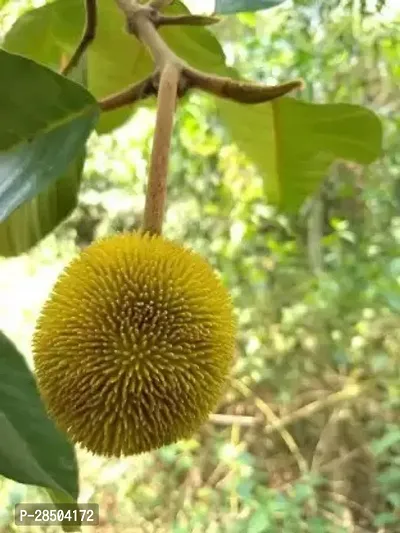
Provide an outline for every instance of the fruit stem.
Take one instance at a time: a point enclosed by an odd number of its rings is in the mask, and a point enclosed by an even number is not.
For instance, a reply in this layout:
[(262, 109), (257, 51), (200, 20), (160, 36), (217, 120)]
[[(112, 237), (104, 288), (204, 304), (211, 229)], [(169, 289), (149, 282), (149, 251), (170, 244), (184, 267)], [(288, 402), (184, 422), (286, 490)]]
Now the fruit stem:
[(180, 75), (180, 71), (176, 65), (168, 61), (161, 70), (158, 93), (157, 112), (155, 130), (152, 149), (144, 215), (143, 230), (152, 234), (161, 234), (166, 200), (168, 166), (171, 141)]

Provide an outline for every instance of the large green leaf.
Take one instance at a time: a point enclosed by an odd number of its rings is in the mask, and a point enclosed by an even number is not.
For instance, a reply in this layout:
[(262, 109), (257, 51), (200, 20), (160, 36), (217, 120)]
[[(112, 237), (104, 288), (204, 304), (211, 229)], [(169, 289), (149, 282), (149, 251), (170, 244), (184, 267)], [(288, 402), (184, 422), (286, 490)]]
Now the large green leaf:
[(50, 489), (54, 497), (60, 500), (69, 501), (76, 500), (79, 492), (77, 463), (73, 447), (63, 434), (59, 432), (52, 421), (48, 418), (37, 389), (34, 378), (21, 355), (16, 348), (4, 334), (0, 331), (0, 474), (22, 483), (37, 485)]
[[(0, 86), (0, 151), (7, 151), (27, 141), (32, 141), (35, 136), (47, 133), (55, 129), (87, 115), (91, 116), (96, 115), (97, 108), (96, 103), (90, 94), (75, 83), (34, 62), (27, 59), (0, 49), (0, 68), (2, 76), (2, 82)], [(89, 121), (91, 127), (94, 118)]]
[(5, 220), (12, 212), (25, 202), (33, 198), (66, 172), (72, 161), (81, 153), (86, 140), (97, 120), (99, 111), (96, 101), (83, 87), (28, 59), (0, 50), (0, 69), (4, 81), (0, 86), (0, 151), (0, 186), (0, 222)]
[(245, 11), (252, 12), (260, 10), (272, 8), (277, 6), (281, 4), (287, 0), (216, 0), (214, 13), (226, 14), (230, 13), (245, 12)]
[[(40, 194), (20, 206), (4, 221), (0, 225), (0, 255), (8, 257), (19, 255), (27, 251), (48, 234), (73, 211), (78, 202), (78, 195), (85, 158), (85, 149), (69, 167), (64, 175)], [(72, 79), (86, 86), (86, 63), (83, 59), (78, 67), (71, 74)]]
[[(98, 18), (97, 35), (87, 54), (88, 78), (88, 88), (97, 99), (110, 95), (145, 77), (151, 71), (151, 61), (144, 47), (125, 31), (124, 19), (114, 0), (102, 0), (98, 5)], [(6, 36), (3, 46), (8, 50), (26, 56), (57, 70), (64, 53), (71, 55), (81, 36), (84, 20), (84, 3), (80, 0), (58, 0), (28, 12), (18, 19)], [(102, 132), (109, 131), (126, 120), (130, 112), (128, 108), (104, 114), (99, 121), (98, 130)]]
[(18, 207), (6, 220), (0, 223), (0, 255), (7, 257), (16, 256), (26, 252), (52, 231), (71, 213), (78, 203), (78, 195), (84, 161), (84, 155), (80, 155), (70, 166), (66, 173), (58, 180), (34, 198)]
[(335, 159), (345, 159), (364, 164), (370, 163), (380, 156), (381, 151), (382, 135), (381, 124), (377, 116), (367, 109), (356, 105), (344, 104), (312, 104), (285, 97), (269, 103), (250, 106), (219, 100), (218, 107), (222, 118), (232, 133), (233, 138), (254, 163), (265, 178), (265, 189), (269, 202), (288, 210), (295, 210), (309, 194), (313, 193)]

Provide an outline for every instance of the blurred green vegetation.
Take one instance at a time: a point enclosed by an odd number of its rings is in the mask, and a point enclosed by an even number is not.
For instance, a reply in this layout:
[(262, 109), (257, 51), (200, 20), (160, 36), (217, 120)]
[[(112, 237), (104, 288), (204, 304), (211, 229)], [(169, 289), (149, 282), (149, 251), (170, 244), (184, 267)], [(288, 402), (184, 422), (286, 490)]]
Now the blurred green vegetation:
[[(305, 0), (262, 14), (229, 17), (214, 28), (231, 62), (244, 76), (266, 82), (300, 76), (307, 81), (303, 99), (324, 102), (348, 102), (366, 105), (378, 112), (384, 124), (385, 156), (368, 169), (337, 161), (316, 195), (304, 204), (299, 213), (288, 217), (266, 204), (261, 178), (235, 146), (221, 124), (210, 99), (196, 93), (179, 109), (173, 144), (165, 236), (184, 242), (208, 258), (220, 273), (234, 297), (240, 328), (231, 382), (217, 412), (194, 438), (143, 456), (109, 461), (80, 452), (82, 501), (99, 502), (102, 513), (98, 532), (157, 533), (345, 533), (395, 533), (400, 531), (400, 141), (400, 42), (399, 35), (400, 13), (393, 10), (397, 2), (375, 2), (361, 10), (357, 2), (312, 2)], [(99, 236), (140, 226), (144, 187), (151, 141), (153, 112), (144, 110), (111, 136), (92, 137), (79, 206), (72, 216), (30, 253), (19, 258), (0, 261), (0, 296), (8, 304), (0, 309), (0, 327), (29, 355), (30, 337), (39, 309), (62, 266), (80, 249)], [(0, 479), (0, 531), (13, 532), (12, 505), (21, 501), (45, 501), (38, 490)]]

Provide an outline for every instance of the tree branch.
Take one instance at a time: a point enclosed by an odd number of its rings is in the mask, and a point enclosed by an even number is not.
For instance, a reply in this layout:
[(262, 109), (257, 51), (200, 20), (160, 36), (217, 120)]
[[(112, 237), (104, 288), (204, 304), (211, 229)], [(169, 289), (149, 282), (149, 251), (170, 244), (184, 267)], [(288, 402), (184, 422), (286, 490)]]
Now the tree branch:
[(177, 97), (180, 73), (178, 68), (173, 63), (167, 63), (161, 72), (158, 96), (157, 113), (150, 168), (146, 198), (146, 202), (144, 215), (143, 230), (153, 234), (161, 234), (166, 199), (167, 179), (169, 156), (174, 117)]
[(130, 32), (135, 34), (140, 41), (145, 45), (153, 58), (156, 65), (161, 69), (167, 62), (179, 65), (183, 64), (183, 61), (172, 51), (158, 32), (152, 20), (147, 11), (144, 9), (138, 11), (128, 19), (128, 28)]
[[(280, 431), (284, 428), (302, 419), (311, 417), (316, 413), (327, 408), (335, 406), (340, 403), (354, 399), (360, 396), (364, 391), (363, 387), (356, 383), (351, 383), (339, 391), (334, 392), (319, 400), (314, 401), (285, 416), (275, 420), (267, 425), (265, 427), (264, 431), (266, 435), (270, 435), (276, 431)], [(236, 379), (233, 384), (234, 388), (245, 396), (249, 396), (253, 393), (248, 387)], [(265, 403), (260, 398), (256, 397), (254, 402), (259, 406)], [(261, 408), (260, 412), (264, 412)]]
[(304, 84), (303, 80), (295, 80), (279, 85), (271, 86), (234, 80), (230, 78), (206, 74), (191, 67), (184, 67), (183, 72), (187, 79), (190, 86), (212, 94), (219, 97), (233, 100), (240, 103), (251, 104), (261, 103), (275, 99), (295, 90), (303, 88)]
[(181, 71), (178, 96), (183, 95), (189, 89), (199, 89), (219, 97), (233, 100), (240, 103), (251, 104), (256, 104), (269, 101), (287, 94), (292, 91), (303, 87), (303, 80), (295, 80), (275, 86), (271, 86), (237, 80), (202, 72), (189, 65), (172, 51), (157, 30), (158, 26), (178, 24), (206, 25), (218, 21), (213, 17), (201, 17), (188, 14), (172, 17), (158, 12), (169, 3), (164, 0), (155, 0), (144, 5), (139, 3), (135, 0), (115, 0), (126, 16), (128, 31), (136, 36), (148, 50), (153, 58), (157, 69), (161, 71), (167, 62), (173, 64)]
[(99, 105), (102, 111), (111, 111), (120, 108), (124, 106), (133, 104), (146, 98), (157, 94), (153, 81), (153, 76), (148, 76), (148, 77), (122, 91), (109, 96), (100, 101)]
[(252, 427), (259, 424), (262, 422), (255, 417), (251, 416), (234, 415), (226, 414), (214, 413), (209, 416), (209, 421), (217, 425), (238, 425), (242, 427)]
[(97, 21), (97, 5), (96, 0), (85, 0), (85, 7), (86, 19), (84, 31), (80, 41), (75, 51), (66, 65), (62, 68), (60, 73), (65, 76), (67, 76), (73, 68), (77, 66), (81, 58), (90, 44), (94, 39), (96, 35)]
[(212, 16), (193, 15), (189, 14), (185, 15), (171, 16), (163, 15), (156, 13), (153, 20), (156, 27), (164, 26), (179, 25), (204, 26), (215, 24), (221, 20), (219, 18)]

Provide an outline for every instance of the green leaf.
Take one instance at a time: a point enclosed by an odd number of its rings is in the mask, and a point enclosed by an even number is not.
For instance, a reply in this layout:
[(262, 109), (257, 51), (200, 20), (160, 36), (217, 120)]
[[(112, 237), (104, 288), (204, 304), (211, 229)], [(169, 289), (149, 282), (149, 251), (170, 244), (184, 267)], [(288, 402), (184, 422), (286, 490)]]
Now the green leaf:
[[(98, 20), (97, 35), (87, 54), (88, 80), (88, 89), (98, 100), (122, 89), (144, 78), (151, 70), (151, 60), (145, 48), (135, 39), (126, 33), (123, 15), (113, 0), (102, 0), (98, 4)], [(18, 19), (6, 36), (3, 46), (9, 51), (23, 55), (54, 69), (58, 69), (63, 57), (71, 55), (80, 39), (84, 23), (84, 3), (80, 0), (58, 0), (26, 13)], [(131, 112), (130, 108), (126, 108), (102, 114), (97, 127), (98, 131), (103, 132), (109, 131), (126, 120)]]
[[(145, 48), (135, 39), (126, 33), (124, 19), (114, 0), (102, 0), (98, 5), (98, 22), (97, 35), (87, 54), (88, 80), (88, 89), (98, 100), (120, 91), (150, 74), (153, 68), (152, 60)], [(70, 56), (80, 38), (84, 22), (84, 3), (80, 0), (58, 0), (28, 12), (19, 18), (5, 37), (4, 48), (12, 52), (26, 56), (57, 70), (64, 55)], [(171, 47), (184, 59), (198, 68), (221, 74), (230, 72), (225, 66), (225, 58), (218, 40), (204, 27), (163, 27), (161, 33)], [(127, 120), (132, 113), (133, 106), (102, 114), (96, 128), (99, 133), (107, 133)], [(179, 14), (188, 12), (181, 2), (175, 2), (166, 10), (170, 14)]]
[[(0, 67), (2, 74), (2, 82), (0, 86), (0, 112), (1, 116), (0, 131), (0, 151), (6, 151), (15, 148), (28, 141), (32, 141), (35, 136), (48, 133), (55, 129), (82, 117), (96, 115), (97, 106), (92, 96), (80, 86), (64, 77), (25, 58), (12, 54), (0, 49)], [(91, 117), (90, 126), (93, 121)]]
[[(0, 223), (0, 255), (8, 257), (19, 255), (26, 252), (48, 234), (71, 213), (78, 203), (78, 194), (80, 186), (85, 158), (85, 150), (70, 166), (64, 175), (40, 194), (18, 207), (4, 222)], [(81, 61), (80, 65), (71, 74), (73, 80), (82, 84), (86, 85), (86, 61)]]
[(394, 428), (387, 432), (385, 436), (381, 439), (374, 440), (371, 444), (371, 448), (374, 455), (378, 456), (385, 452), (393, 446), (400, 444), (400, 429)]
[(61, 499), (68, 500), (76, 500), (79, 492), (77, 465), (74, 449), (65, 436), (58, 431), (52, 421), (48, 418), (38, 392), (35, 381), (22, 356), (6, 336), (0, 332), (0, 445), (0, 474), (12, 479), (21, 483), (38, 485), (49, 489)]
[(374, 113), (363, 107), (347, 104), (312, 104), (285, 97), (268, 103), (251, 106), (218, 99), (218, 107), (222, 118), (231, 132), (233, 139), (257, 167), (264, 177), (265, 189), (269, 202), (290, 211), (296, 210), (308, 195), (312, 194), (325, 176), (334, 160), (340, 158), (364, 164), (370, 163), (380, 156), (381, 151), (382, 135), (381, 123)]
[(62, 177), (37, 196), (20, 206), (4, 221), (0, 223), (0, 255), (7, 257), (16, 256), (26, 252), (57, 227), (73, 210), (76, 206), (78, 201), (78, 194), (81, 180), (84, 161), (84, 155), (80, 155)]
[(395, 312), (400, 312), (400, 294), (397, 293), (399, 292), (388, 291), (383, 291), (383, 295), (389, 308), (393, 310)]
[(388, 501), (389, 501), (391, 505), (395, 508), (400, 510), (400, 494), (397, 492), (393, 492), (386, 495), (387, 502)]
[(391, 275), (395, 278), (396, 278), (400, 277), (400, 258), (396, 258), (392, 260), (391, 261), (389, 265), (389, 271)]
[(375, 517), (374, 521), (374, 525), (377, 527), (388, 526), (398, 524), (398, 518), (397, 513), (393, 512), (382, 512), (384, 513), (380, 513)]
[(96, 102), (90, 94), (79, 85), (28, 59), (5, 52), (0, 49), (0, 70), (7, 83), (0, 84), (0, 115), (2, 119), (0, 126), (0, 150), (9, 150), (0, 152), (0, 222), (4, 221), (17, 208), (43, 191), (66, 171), (73, 160), (81, 153), (85, 142), (96, 122), (99, 110)]
[(271, 522), (268, 515), (265, 510), (261, 509), (257, 509), (252, 515), (249, 521), (248, 526), (248, 531), (251, 531), (251, 533), (267, 533), (271, 527)]
[(395, 487), (400, 486), (400, 467), (394, 464), (393, 464), (382, 472), (382, 473), (377, 476), (377, 482), (388, 487)]
[[(188, 26), (166, 26), (161, 29), (160, 33), (169, 45), (176, 53), (180, 57), (190, 64), (199, 69), (208, 72), (226, 76), (233, 75), (237, 77), (236, 71), (227, 67), (225, 63), (225, 56), (221, 45), (216, 37), (208, 30), (202, 27)], [(165, 12), (171, 15), (187, 14), (190, 11), (180, 2), (174, 2)]]
[(287, 0), (216, 0), (215, 4), (215, 8), (214, 12), (221, 14), (230, 14), (240, 12), (252, 12), (260, 10), (267, 9), (279, 6)]

